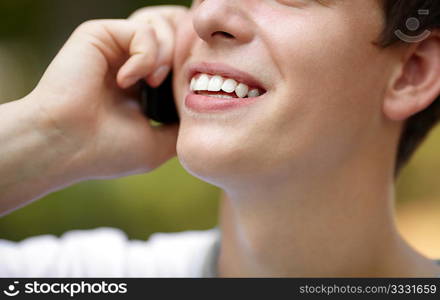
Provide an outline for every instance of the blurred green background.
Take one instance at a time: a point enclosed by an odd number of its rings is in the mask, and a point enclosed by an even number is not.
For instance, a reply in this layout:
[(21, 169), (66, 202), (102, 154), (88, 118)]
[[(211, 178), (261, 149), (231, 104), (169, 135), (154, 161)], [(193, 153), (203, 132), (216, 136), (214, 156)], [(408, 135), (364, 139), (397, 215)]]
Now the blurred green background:
[[(20, 240), (29, 236), (49, 233), (59, 235), (66, 231), (74, 229), (84, 229), (106, 226), (121, 228), (132, 238), (144, 239), (154, 232), (166, 232), (193, 229), (206, 229), (216, 225), (219, 190), (188, 175), (175, 159), (150, 174), (109, 181), (93, 181), (79, 184), (51, 195), (9, 215), (0, 219), (0, 239)], [(0, 0), (0, 102), (5, 102), (23, 97), (33, 89), (47, 66), (75, 27), (85, 20), (99, 18), (124, 18), (138, 8), (150, 5), (167, 4), (176, 4), (188, 5), (189, 1), (97, 0)], [(398, 183), (398, 207), (403, 207), (407, 204), (423, 206), (426, 201), (438, 203), (440, 195), (440, 186), (438, 182), (440, 135), (440, 130), (437, 128), (403, 173)]]

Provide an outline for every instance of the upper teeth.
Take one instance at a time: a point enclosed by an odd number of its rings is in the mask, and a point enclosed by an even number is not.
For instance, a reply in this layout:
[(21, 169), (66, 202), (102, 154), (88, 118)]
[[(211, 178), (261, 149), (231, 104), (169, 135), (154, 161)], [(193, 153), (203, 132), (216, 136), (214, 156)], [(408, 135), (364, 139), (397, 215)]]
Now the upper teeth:
[(235, 92), (239, 98), (252, 97), (257, 97), (261, 95), (260, 91), (257, 89), (252, 89), (247, 85), (243, 83), (240, 83), (233, 79), (229, 78), (225, 78), (221, 76), (217, 75), (214, 76), (206, 74), (199, 74), (198, 76), (194, 76), (191, 81), (190, 86), (191, 91), (207, 91), (214, 92), (223, 91), (227, 93), (231, 93)]

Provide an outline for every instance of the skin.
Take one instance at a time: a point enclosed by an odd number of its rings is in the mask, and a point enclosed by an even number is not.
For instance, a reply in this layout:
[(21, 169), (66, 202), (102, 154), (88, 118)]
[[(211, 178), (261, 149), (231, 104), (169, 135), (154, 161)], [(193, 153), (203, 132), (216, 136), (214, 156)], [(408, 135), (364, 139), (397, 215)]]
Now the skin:
[[(404, 120), (428, 106), (440, 92), (439, 34), (433, 33), (429, 39), (417, 44), (381, 49), (373, 44), (383, 27), (382, 9), (376, 1), (352, 0), (348, 1), (256, 0), (226, 1), (198, 0), (189, 12), (180, 7), (159, 7), (140, 10), (128, 20), (90, 21), (78, 28), (57, 56), (34, 91), (23, 99), (0, 106), (0, 117), (4, 123), (0, 132), (0, 212), (5, 213), (53, 191), (82, 180), (115, 177), (150, 171), (176, 154), (184, 167), (192, 174), (224, 190), (221, 212), (222, 243), (218, 268), (220, 276), (437, 276), (440, 268), (412, 249), (401, 238), (394, 223), (394, 159)], [(197, 115), (188, 112), (184, 105), (189, 80), (186, 76), (188, 66), (198, 62), (225, 63), (252, 74), (266, 86), (267, 92), (261, 100), (232, 114)], [(141, 114), (134, 98), (132, 85), (144, 77), (153, 86), (160, 84), (171, 66), (174, 72), (174, 93), (181, 120), (180, 127), (152, 128)]]
[[(378, 66), (390, 65), (389, 57), (371, 44), (377, 36), (382, 25), (378, 7), (372, 4), (359, 6), (356, 2), (344, 1), (336, 7), (326, 7), (314, 1), (283, 1), (291, 6), (273, 1), (244, 1), (241, 5), (218, 1), (209, 1), (196, 5), (193, 9), (193, 21), (196, 31), (192, 30), (192, 22), (188, 22), (182, 32), (177, 35), (183, 41), (177, 43), (175, 69), (195, 61), (224, 62), (233, 66), (238, 66), (250, 73), (259, 75), (259, 79), (269, 87), (267, 96), (270, 100), (260, 103), (237, 117), (226, 120), (196, 121), (183, 113), (178, 146), (179, 156), (192, 172), (206, 180), (225, 188), (239, 181), (241, 186), (245, 183), (253, 187), (257, 180), (266, 184), (269, 177), (273, 184), (289, 177), (289, 182), (295, 182), (294, 177), (303, 176), (305, 171), (323, 174), (331, 172), (377, 138), (375, 134), (384, 125), (380, 107), (388, 73), (377, 74)], [(225, 31), (235, 36), (235, 40), (226, 41), (220, 36), (202, 41), (199, 36), (208, 36), (209, 31)], [(181, 76), (176, 86), (178, 103), (182, 106), (185, 84), (186, 79)], [(221, 20), (235, 9), (238, 16), (227, 23)], [(242, 63), (242, 53), (252, 53), (251, 58)], [(362, 70), (357, 78), (353, 78), (353, 69)], [(360, 105), (366, 94), (371, 100)], [(348, 76), (354, 79), (348, 85)], [(231, 174), (232, 165), (236, 171)], [(324, 154), (321, 149), (329, 149)], [(352, 17), (345, 18), (351, 12)], [(293, 28), (289, 32), (284, 28)], [(377, 87), (372, 91), (371, 86)], [(192, 55), (185, 55), (191, 51)]]
[[(223, 236), (219, 267), (220, 276), (433, 276), (440, 273), (440, 269), (431, 261), (412, 250), (399, 236), (393, 219), (394, 183), (394, 159), (402, 122), (395, 121), (396, 106), (403, 95), (393, 92), (395, 75), (405, 85), (405, 73), (400, 72), (406, 49), (383, 50), (373, 44), (383, 28), (382, 9), (376, 1), (339, 1), (328, 5), (314, 1), (248, 1), (198, 1), (193, 4), (191, 19), (180, 26), (175, 59), (177, 102), (181, 112), (181, 123), (177, 146), (178, 157), (186, 169), (194, 175), (224, 189), (221, 225)], [(183, 106), (187, 83), (184, 70), (193, 62), (223, 62), (253, 74), (269, 88), (265, 99), (233, 115), (213, 115), (208, 118), (188, 113)], [(227, 37), (215, 32), (228, 32)]]

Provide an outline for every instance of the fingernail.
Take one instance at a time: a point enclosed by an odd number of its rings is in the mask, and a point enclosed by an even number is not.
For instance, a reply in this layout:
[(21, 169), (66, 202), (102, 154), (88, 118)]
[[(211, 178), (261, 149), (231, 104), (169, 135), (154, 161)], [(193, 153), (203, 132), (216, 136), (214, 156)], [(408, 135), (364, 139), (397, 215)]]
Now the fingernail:
[(170, 67), (165, 65), (160, 67), (153, 73), (153, 74), (151, 78), (154, 83), (158, 85), (164, 81), (170, 70)]

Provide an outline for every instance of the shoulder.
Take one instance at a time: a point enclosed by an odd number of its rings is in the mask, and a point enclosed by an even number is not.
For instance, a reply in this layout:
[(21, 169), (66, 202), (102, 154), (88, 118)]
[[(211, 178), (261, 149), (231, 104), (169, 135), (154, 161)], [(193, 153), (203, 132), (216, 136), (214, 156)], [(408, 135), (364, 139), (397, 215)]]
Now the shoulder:
[(218, 238), (218, 229), (203, 231), (188, 231), (177, 233), (155, 233), (147, 240), (129, 240), (122, 230), (107, 228), (101, 228), (93, 230), (78, 230), (69, 232), (58, 238), (51, 236), (42, 236), (30, 238), (18, 243), (0, 240), (0, 271), (0, 276), (4, 272), (17, 276), (54, 277), (200, 277), (203, 267), (211, 249)]

